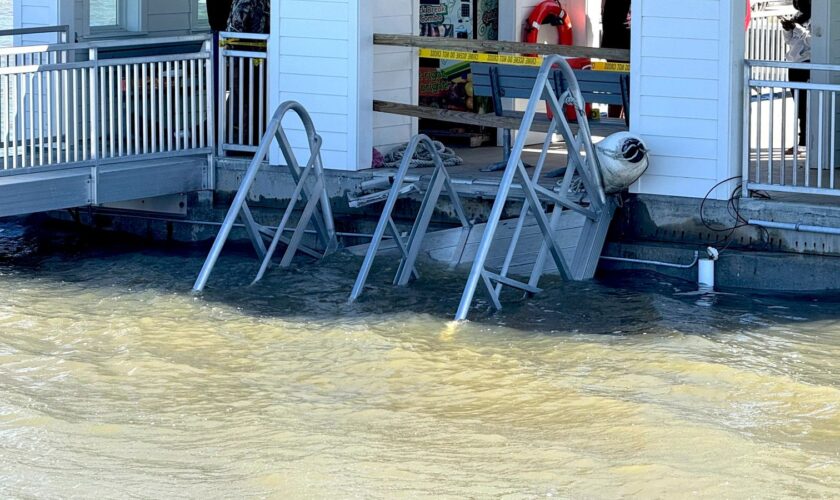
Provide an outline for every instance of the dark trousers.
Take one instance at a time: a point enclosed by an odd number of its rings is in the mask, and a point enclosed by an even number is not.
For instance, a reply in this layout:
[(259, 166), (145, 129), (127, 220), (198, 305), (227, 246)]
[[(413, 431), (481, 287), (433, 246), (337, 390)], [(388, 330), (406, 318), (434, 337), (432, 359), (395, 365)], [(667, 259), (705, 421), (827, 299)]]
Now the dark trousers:
[[(808, 91), (804, 90), (796, 90), (799, 95), (797, 114), (798, 128), (798, 146), (806, 146), (807, 142), (807, 117)], [(789, 69), (789, 81), (794, 82), (799, 82), (804, 83), (810, 81), (810, 71), (801, 69)]]

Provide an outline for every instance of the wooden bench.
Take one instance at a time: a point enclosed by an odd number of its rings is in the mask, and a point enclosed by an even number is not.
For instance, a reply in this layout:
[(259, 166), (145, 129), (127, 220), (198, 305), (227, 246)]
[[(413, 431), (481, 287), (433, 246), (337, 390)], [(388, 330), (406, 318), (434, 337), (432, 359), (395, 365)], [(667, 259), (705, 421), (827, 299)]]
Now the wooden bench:
[[(530, 99), (540, 68), (535, 67), (477, 63), (471, 63), (474, 95), (493, 99), (495, 113), (498, 117), (521, 118), (520, 112), (505, 110), (503, 98)], [(609, 71), (573, 70), (585, 102), (589, 104), (598, 104), (621, 105), (625, 107), (625, 121), (605, 119), (601, 120), (590, 120), (590, 130), (599, 135), (607, 135), (614, 132), (627, 129), (629, 109), (628, 74)], [(503, 144), (504, 160), (488, 167), (483, 171), (493, 171), (503, 169), (510, 155), (512, 133), (510, 128), (503, 128)], [(551, 77), (552, 87), (556, 95), (560, 96), (568, 88), (560, 69), (553, 71)], [(547, 116), (543, 114), (537, 119), (548, 122)]]
[[(514, 98), (529, 99), (540, 68), (534, 67), (471, 63), (474, 91), (474, 95), (493, 98), (497, 116), (521, 116), (516, 113), (504, 109), (502, 98)], [(625, 107), (625, 116), (629, 116), (629, 77), (627, 73), (608, 71), (573, 70), (585, 102), (592, 104), (601, 104), (620, 105)], [(554, 70), (552, 77), (552, 87), (558, 96), (567, 89), (560, 70)], [(626, 117), (623, 124), (618, 120), (602, 120), (606, 126), (624, 129), (630, 124)], [(590, 120), (590, 126), (596, 125), (597, 120)]]

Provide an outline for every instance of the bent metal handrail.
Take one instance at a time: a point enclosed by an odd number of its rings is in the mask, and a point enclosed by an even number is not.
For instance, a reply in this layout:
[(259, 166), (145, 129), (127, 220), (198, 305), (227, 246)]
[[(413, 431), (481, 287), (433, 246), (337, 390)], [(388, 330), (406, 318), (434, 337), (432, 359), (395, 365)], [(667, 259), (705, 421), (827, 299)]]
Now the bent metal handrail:
[[(237, 219), (241, 214), (248, 235), (262, 263), (255, 282), (261, 279), (280, 241), (285, 240), (288, 246), (280, 265), (287, 268), (299, 246), (310, 219), (314, 217), (318, 235), (325, 248), (324, 255), (331, 253), (337, 246), (336, 233), (329, 199), (325, 186), (320, 152), (322, 140), (316, 131), (310, 115), (302, 105), (294, 101), (286, 101), (277, 108), (263, 135), (258, 149), (250, 163), (208, 256), (193, 287), (195, 291), (203, 290)], [(296, 187), (278, 227), (272, 231), (256, 223), (247, 204), (247, 196), (266, 157), (272, 144), (276, 140), (296, 183)], [(283, 118), (291, 111), (296, 113), (303, 124), (310, 151), (310, 157), (304, 167), (300, 166), (282, 125)], [(299, 197), (306, 203), (291, 239), (284, 238), (283, 234)], [(270, 235), (273, 239), (267, 250), (262, 239), (264, 234)], [(315, 177), (314, 186), (309, 186), (310, 171)], [(320, 213), (315, 212), (317, 203), (321, 204)]]

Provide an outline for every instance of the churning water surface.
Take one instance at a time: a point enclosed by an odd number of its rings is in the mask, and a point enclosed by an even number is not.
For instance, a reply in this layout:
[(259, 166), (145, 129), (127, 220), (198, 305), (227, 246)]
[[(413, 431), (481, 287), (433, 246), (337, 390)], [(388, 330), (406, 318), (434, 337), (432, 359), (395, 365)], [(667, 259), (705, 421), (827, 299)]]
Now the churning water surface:
[(691, 285), (647, 275), (629, 275), (588, 283), (546, 282), (547, 292), (530, 301), (517, 301), (497, 316), (479, 309), (471, 323), (450, 323), (465, 277), (430, 265), (420, 268), (424, 278), (414, 286), (399, 290), (387, 285), (389, 270), (377, 270), (361, 303), (345, 303), (360, 261), (340, 254), (318, 265), (303, 261), (290, 271), (273, 270), (261, 284), (248, 286), (257, 264), (247, 252), (226, 251), (205, 294), (195, 297), (189, 289), (203, 261), (204, 249), (152, 246), (94, 233), (65, 234), (6, 224), (0, 238), (0, 497), (369, 497), (685, 497), (835, 497), (840, 495), (840, 305), (836, 297), (795, 299), (693, 294)]

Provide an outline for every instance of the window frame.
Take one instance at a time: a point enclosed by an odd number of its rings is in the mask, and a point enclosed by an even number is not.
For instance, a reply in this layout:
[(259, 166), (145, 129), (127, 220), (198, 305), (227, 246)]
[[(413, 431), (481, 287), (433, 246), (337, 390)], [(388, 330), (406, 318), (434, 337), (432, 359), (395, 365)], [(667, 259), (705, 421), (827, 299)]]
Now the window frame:
[[(209, 16), (207, 16), (206, 4), (207, 0), (205, 0), (204, 8), (201, 4), (199, 0), (191, 0), (190, 5), (191, 10), (190, 21), (190, 30), (193, 32), (203, 32), (210, 31)], [(205, 15), (203, 19), (200, 16), (203, 7)]]
[(90, 0), (85, 0), (86, 7), (84, 13), (86, 31), (85, 32), (85, 38), (104, 38), (126, 36), (136, 36), (144, 34), (146, 23), (145, 13), (146, 5), (145, 0), (116, 0), (117, 14), (117, 24), (112, 25), (96, 26), (91, 26), (91, 4)]

